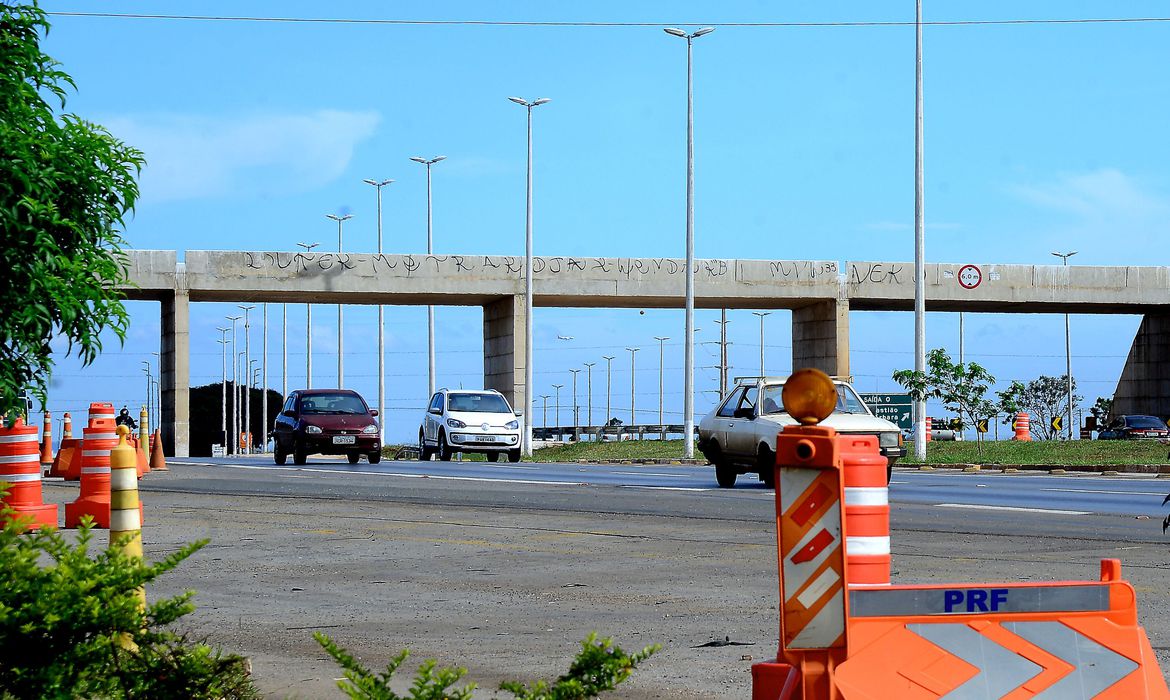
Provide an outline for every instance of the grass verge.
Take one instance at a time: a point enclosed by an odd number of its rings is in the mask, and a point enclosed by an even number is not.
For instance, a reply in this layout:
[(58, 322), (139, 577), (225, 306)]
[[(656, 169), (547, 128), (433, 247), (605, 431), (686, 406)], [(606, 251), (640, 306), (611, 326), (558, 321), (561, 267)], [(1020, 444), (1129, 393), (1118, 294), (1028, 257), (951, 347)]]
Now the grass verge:
[[(1003, 441), (984, 441), (981, 448), (975, 441), (951, 442), (931, 441), (927, 447), (927, 464), (984, 464), (1076, 466), (1094, 466), (1170, 464), (1170, 448), (1155, 441), (1133, 440), (1083, 440), (1079, 441), (1039, 441), (1025, 442)], [(911, 453), (898, 464), (923, 464), (913, 457), (911, 445)]]

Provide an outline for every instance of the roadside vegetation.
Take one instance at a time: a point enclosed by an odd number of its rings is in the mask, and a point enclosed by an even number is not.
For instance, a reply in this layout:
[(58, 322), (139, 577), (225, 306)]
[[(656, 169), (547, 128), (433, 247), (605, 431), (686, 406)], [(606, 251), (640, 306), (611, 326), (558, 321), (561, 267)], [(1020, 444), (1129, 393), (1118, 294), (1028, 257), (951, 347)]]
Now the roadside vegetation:
[[(975, 441), (933, 441), (927, 444), (927, 464), (1028, 465), (1075, 466), (1157, 465), (1170, 464), (1170, 447), (1151, 440), (1099, 440), (1018, 442), (1009, 440), (996, 441), (983, 441), (981, 446)], [(899, 461), (899, 465), (920, 464), (911, 454)]]

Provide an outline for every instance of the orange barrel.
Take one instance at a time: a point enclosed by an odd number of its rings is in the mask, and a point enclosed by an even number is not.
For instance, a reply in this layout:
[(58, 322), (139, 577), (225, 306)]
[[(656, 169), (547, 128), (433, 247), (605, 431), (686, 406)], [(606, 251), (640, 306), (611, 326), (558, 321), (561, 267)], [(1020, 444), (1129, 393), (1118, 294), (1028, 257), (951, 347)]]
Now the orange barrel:
[(51, 415), (47, 410), (44, 411), (43, 432), (40, 454), (40, 462), (42, 469), (42, 474), (51, 468), (53, 461)]
[(1021, 441), (1031, 441), (1030, 428), (1030, 417), (1028, 413), (1024, 412), (1019, 412), (1016, 417), (1013, 423), (1013, 428), (1015, 432), (1012, 440)]
[(890, 543), (890, 513), (887, 480), (887, 459), (881, 454), (877, 435), (854, 436), (838, 433), (838, 443), (844, 481), (844, 488), (847, 577), (849, 586), (870, 586), (889, 585), (891, 564)]
[[(114, 407), (112, 403), (106, 402), (95, 402), (90, 404), (88, 418), (89, 427), (108, 427), (108, 432), (114, 435), (116, 426), (114, 415)], [(78, 480), (81, 476), (81, 460), (76, 453), (68, 466), (65, 476), (65, 480)]]
[(96, 527), (108, 529), (110, 522), (110, 450), (117, 445), (117, 437), (112, 420), (96, 419), (91, 421), (90, 426), (83, 429), (84, 437), (82, 447), (80, 465), (80, 497), (74, 502), (66, 505), (65, 520), (65, 528), (76, 528), (84, 515), (92, 516)]
[(38, 431), (35, 426), (26, 426), (21, 418), (17, 418), (11, 429), (0, 424), (0, 482), (6, 482), (8, 493), (2, 501), (16, 512), (14, 518), (29, 517), (37, 527), (57, 527), (58, 509), (56, 504), (44, 505), (43, 500), (41, 476), (40, 451), (37, 438)]

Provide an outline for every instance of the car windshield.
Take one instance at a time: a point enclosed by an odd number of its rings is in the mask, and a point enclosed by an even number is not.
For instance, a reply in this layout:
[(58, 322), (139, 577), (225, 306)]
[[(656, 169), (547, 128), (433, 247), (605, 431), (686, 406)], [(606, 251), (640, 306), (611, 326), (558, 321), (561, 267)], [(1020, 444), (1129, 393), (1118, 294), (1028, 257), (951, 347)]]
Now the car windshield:
[(1168, 428), (1165, 423), (1156, 417), (1152, 416), (1130, 416), (1126, 418), (1126, 427), (1145, 429), (1160, 429), (1164, 430)]
[(512, 413), (510, 408), (502, 396), (495, 394), (453, 394), (448, 395), (448, 410), (456, 412), (503, 413)]
[[(834, 412), (853, 414), (868, 414), (869, 412), (860, 399), (849, 387), (838, 383), (836, 387), (837, 395), (837, 403)], [(761, 404), (761, 411), (763, 415), (784, 413), (781, 398), (783, 384), (765, 386), (763, 390), (763, 400)]]
[(303, 397), (301, 405), (301, 414), (365, 414), (369, 411), (360, 398), (351, 394), (316, 394)]

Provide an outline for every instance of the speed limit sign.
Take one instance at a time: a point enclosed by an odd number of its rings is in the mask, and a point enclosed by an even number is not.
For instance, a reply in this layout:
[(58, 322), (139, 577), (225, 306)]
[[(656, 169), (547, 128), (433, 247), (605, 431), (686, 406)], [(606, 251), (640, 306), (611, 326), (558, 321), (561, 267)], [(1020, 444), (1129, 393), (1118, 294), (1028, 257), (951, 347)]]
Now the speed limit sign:
[(961, 286), (966, 289), (974, 289), (979, 286), (982, 281), (982, 274), (978, 267), (974, 265), (965, 265), (958, 271), (958, 281)]

